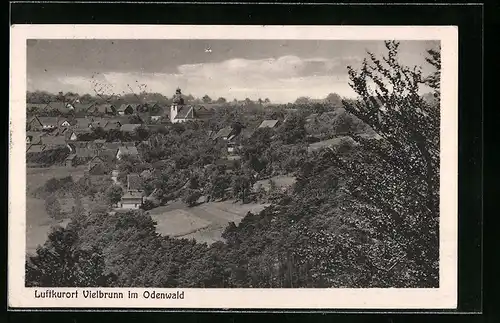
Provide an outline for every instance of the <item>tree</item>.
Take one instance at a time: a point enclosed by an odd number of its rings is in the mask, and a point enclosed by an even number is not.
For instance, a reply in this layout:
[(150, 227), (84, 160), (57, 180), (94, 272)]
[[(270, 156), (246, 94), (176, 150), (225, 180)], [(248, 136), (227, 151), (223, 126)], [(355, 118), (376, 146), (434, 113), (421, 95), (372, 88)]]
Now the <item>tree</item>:
[(223, 104), (224, 104), (228, 101), (223, 97), (219, 97), (216, 102), (216, 103)]
[(241, 200), (243, 204), (247, 202), (247, 198), (252, 189), (252, 185), (254, 181), (252, 176), (248, 174), (241, 174), (243, 175), (238, 175), (233, 177), (232, 183), (231, 187), (232, 187), (233, 196), (237, 199)]
[(207, 104), (212, 102), (212, 100), (208, 95), (204, 95), (202, 99), (203, 103)]
[(333, 93), (329, 93), (325, 100), (325, 101), (334, 108), (338, 108), (342, 107), (342, 99), (339, 94)]
[[(373, 250), (366, 254), (375, 268), (386, 267), (379, 270), (379, 279), (393, 282), (396, 285), (427, 287), (436, 287), (438, 283), (439, 239), (439, 110), (429, 106), (419, 94), (419, 86), (426, 82), (419, 69), (406, 67), (400, 64), (397, 59), (399, 42), (394, 41), (385, 41), (388, 55), (381, 60), (369, 52), (370, 64), (365, 58), (359, 72), (348, 66), (350, 85), (360, 98), (354, 103), (343, 101), (347, 111), (353, 114), (370, 126), (381, 136), (383, 140), (359, 140), (365, 157), (353, 158), (339, 162), (350, 175), (349, 187), (359, 203), (354, 204), (354, 212), (370, 221), (371, 225), (372, 238), (386, 243), (379, 245), (378, 253)], [(431, 56), (430, 60), (439, 71), (439, 52), (429, 52)], [(426, 80), (439, 97), (439, 83), (432, 77)], [(380, 253), (384, 253), (389, 259), (385, 265), (380, 264)]]
[(48, 214), (54, 218), (58, 218), (61, 214), (61, 207), (56, 195), (54, 194), (50, 194), (45, 200), (45, 209)]
[(264, 103), (269, 104), (270, 103), (270, 99), (269, 98), (265, 98)]
[(100, 250), (95, 247), (84, 249), (77, 246), (78, 238), (77, 231), (70, 228), (65, 229), (61, 227), (57, 227), (49, 234), (48, 239), (43, 246), (38, 248), (35, 255), (28, 258), (26, 265), (26, 286), (33, 287), (107, 287), (112, 286), (115, 279), (115, 275), (105, 273), (105, 264)]
[(111, 185), (106, 191), (106, 195), (109, 200), (110, 204), (114, 204), (118, 203), (123, 195), (123, 190), (121, 186), (117, 185)]
[(229, 188), (230, 184), (231, 183), (229, 177), (224, 174), (215, 174), (210, 178), (208, 186), (208, 192), (210, 197), (215, 200), (220, 199), (224, 199), (226, 193), (226, 189)]
[(198, 190), (192, 189), (187, 189), (183, 197), (183, 202), (190, 207), (192, 207), (196, 205), (199, 198), (200, 198), (201, 194), (202, 193)]
[(298, 114), (292, 114), (287, 120), (279, 129), (279, 136), (282, 141), (286, 144), (294, 144), (303, 141), (307, 134), (305, 127), (305, 118)]
[(310, 102), (310, 98), (308, 97), (300, 97), (296, 99), (295, 104), (303, 104), (301, 105), (309, 104)]

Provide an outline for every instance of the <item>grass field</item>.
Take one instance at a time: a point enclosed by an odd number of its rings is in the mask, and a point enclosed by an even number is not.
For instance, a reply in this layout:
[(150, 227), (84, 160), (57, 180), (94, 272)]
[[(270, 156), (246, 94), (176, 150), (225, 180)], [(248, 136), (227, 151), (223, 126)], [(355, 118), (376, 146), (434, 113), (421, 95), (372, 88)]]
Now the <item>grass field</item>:
[(228, 223), (232, 221), (238, 224), (241, 220), (248, 212), (257, 213), (263, 209), (269, 204), (246, 204), (234, 203), (230, 201), (216, 202), (205, 203), (195, 207), (190, 208), (180, 202), (175, 202), (169, 205), (150, 210), (149, 213), (154, 220), (157, 221), (157, 232), (163, 235), (167, 235), (179, 238), (195, 239), (199, 242), (205, 242), (209, 244), (214, 242), (223, 240), (221, 235)]
[(78, 180), (79, 178), (83, 177), (86, 166), (82, 165), (83, 166), (75, 167), (71, 168), (62, 166), (56, 166), (45, 168), (27, 168), (27, 178), (26, 176), (27, 193), (28, 193), (37, 188), (44, 185), (49, 178), (61, 178), (72, 175), (74, 181)]
[(43, 200), (30, 197), (27, 197), (26, 204), (26, 251), (31, 254), (35, 252), (38, 245), (43, 245), (47, 238), (52, 226), (60, 225), (65, 226), (69, 221), (66, 219), (59, 221), (52, 219), (45, 211), (44, 202)]
[(296, 179), (294, 176), (280, 175), (279, 176), (275, 176), (268, 179), (258, 181), (253, 185), (254, 190), (258, 188), (260, 186), (264, 188), (265, 190), (269, 190), (270, 186), (271, 186), (269, 181), (272, 180), (275, 184), (277, 188), (282, 189), (286, 189), (294, 185), (296, 181)]
[[(51, 218), (45, 211), (44, 200), (35, 198), (30, 195), (30, 192), (45, 184), (47, 180), (53, 177), (60, 178), (71, 175), (75, 181), (82, 176), (85, 166), (73, 168), (60, 167), (40, 168), (27, 168), (27, 175), (26, 182), (27, 186), (26, 207), (26, 249), (28, 253), (32, 253), (36, 250), (37, 246), (45, 242), (52, 226), (57, 225), (65, 226), (69, 222), (68, 220), (58, 221)], [(61, 200), (61, 205), (63, 209), (71, 208), (71, 201)]]

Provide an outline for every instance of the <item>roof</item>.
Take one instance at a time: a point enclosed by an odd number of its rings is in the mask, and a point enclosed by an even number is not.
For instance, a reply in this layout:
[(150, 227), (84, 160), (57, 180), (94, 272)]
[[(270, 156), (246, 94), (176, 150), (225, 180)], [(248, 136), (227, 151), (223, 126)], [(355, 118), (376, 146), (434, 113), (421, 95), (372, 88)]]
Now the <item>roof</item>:
[(71, 110), (67, 107), (67, 103), (60, 101), (54, 101), (49, 103), (47, 108), (57, 110), (61, 112), (68, 112)]
[(70, 154), (66, 159), (67, 160), (71, 160), (76, 159), (74, 158), (78, 155), (74, 154)]
[(111, 113), (115, 111), (113, 110), (117, 110), (116, 109), (114, 105), (109, 103), (105, 103), (107, 104), (100, 104), (96, 106), (96, 109), (101, 113)]
[(217, 134), (212, 138), (216, 139), (220, 138), (227, 137), (231, 134), (232, 130), (233, 130), (232, 127), (226, 127), (221, 129), (217, 132)]
[(142, 186), (143, 182), (139, 174), (130, 174), (128, 175), (127, 176), (127, 190), (142, 190)]
[(125, 146), (121, 146), (118, 148), (118, 152), (123, 155), (138, 155), (138, 151), (136, 147), (135, 146), (129, 147)]
[(107, 119), (100, 118), (96, 117), (91, 120), (91, 123), (90, 123), (92, 127), (102, 127), (107, 123)]
[(58, 145), (66, 145), (66, 138), (63, 136), (43, 136), (41, 139), (43, 144), (45, 145), (49, 145), (53, 146)]
[(80, 158), (90, 158), (95, 156), (96, 154), (94, 150), (86, 148), (81, 148), (77, 147), (76, 150), (76, 155)]
[(339, 137), (326, 140), (310, 144), (308, 148), (309, 151), (313, 151), (318, 150), (323, 148), (334, 147), (346, 142), (352, 145), (356, 144), (355, 140), (348, 136), (341, 136), (343, 137)]
[(27, 147), (27, 153), (38, 153), (43, 151), (47, 148), (46, 147), (45, 145), (36, 145), (32, 144)]
[(308, 116), (306, 118), (307, 121), (311, 120), (318, 117), (319, 114), (317, 113), (313, 113)]
[(135, 130), (141, 126), (141, 124), (123, 124), (120, 128), (121, 131), (130, 132), (134, 131)]
[(35, 108), (39, 110), (44, 110), (47, 105), (47, 103), (27, 103), (26, 105), (27, 109), (28, 109), (32, 108), (31, 109)]
[(87, 141), (73, 141), (68, 145), (75, 147), (75, 149), (78, 148), (85, 148), (87, 147), (89, 142)]
[(116, 157), (116, 153), (117, 149), (109, 149), (105, 148), (105, 149), (98, 150), (98, 155), (103, 157), (107, 159), (113, 159)]
[(213, 111), (214, 106), (209, 107), (203, 106), (199, 106), (194, 109), (194, 111), (195, 117), (199, 119), (205, 119), (209, 118), (213, 115), (214, 111), (214, 109)]
[(121, 127), (122, 123), (120, 120), (113, 119), (106, 121), (103, 127), (103, 128), (108, 129), (119, 129)]
[(130, 104), (123, 104), (116, 110), (119, 112), (124, 112), (127, 108), (131, 106)]
[(94, 103), (74, 103), (72, 104), (76, 111), (87, 111), (95, 105)]
[(193, 107), (191, 106), (179, 106), (179, 108), (176, 116), (175, 119), (193, 119), (194, 117), (193, 111)]
[(129, 193), (128, 192), (124, 194), (121, 199), (122, 199), (122, 202), (125, 199), (142, 199), (142, 193), (137, 192)]
[(30, 137), (31, 138), (30, 140), (32, 144), (42, 143), (41, 142), (41, 137), (47, 134), (40, 132), (27, 131), (26, 133), (26, 137)]
[(107, 141), (104, 139), (97, 139), (93, 141), (94, 143), (103, 144)]
[(102, 158), (100, 155), (94, 155), (90, 161), (89, 162), (89, 163), (96, 162), (94, 161), (98, 160), (102, 162), (104, 162), (103, 156)]
[(76, 129), (72, 129), (71, 133), (73, 133), (73, 132), (78, 135), (79, 134), (91, 133), (92, 131), (91, 129), (87, 128), (74, 128)]
[(264, 120), (259, 126), (258, 128), (273, 128), (275, 127), (279, 120)]
[(102, 145), (106, 148), (104, 149), (113, 149), (115, 152), (116, 154), (116, 150), (123, 144), (119, 142), (107, 142)]
[(59, 118), (55, 117), (37, 117), (41, 124), (47, 126), (54, 126), (54, 127), (58, 126), (58, 122)]
[(75, 118), (74, 120), (73, 118), (72, 124), (77, 126), (79, 128), (88, 128), (90, 124), (91, 120), (87, 118)]

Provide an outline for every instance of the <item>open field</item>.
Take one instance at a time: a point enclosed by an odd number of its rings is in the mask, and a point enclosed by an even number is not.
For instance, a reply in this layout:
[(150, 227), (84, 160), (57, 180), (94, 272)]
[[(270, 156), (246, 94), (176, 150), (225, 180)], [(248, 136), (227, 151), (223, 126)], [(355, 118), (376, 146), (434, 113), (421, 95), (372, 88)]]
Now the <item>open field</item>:
[(190, 208), (180, 202), (175, 202), (169, 205), (157, 208), (148, 212), (157, 223), (157, 232), (163, 235), (167, 235), (180, 238), (194, 239), (201, 243), (205, 242), (209, 244), (222, 240), (221, 234), (229, 222), (235, 222), (237, 225), (248, 212), (257, 213), (264, 209), (269, 204), (246, 204), (234, 203), (230, 201), (216, 202), (205, 203), (195, 207)]
[[(27, 175), (26, 182), (27, 186), (26, 207), (26, 249), (28, 253), (33, 253), (39, 244), (43, 244), (46, 240), (52, 226), (57, 225), (65, 225), (70, 221), (66, 219), (61, 221), (53, 219), (46, 213), (43, 199), (32, 198), (30, 192), (45, 184), (47, 180), (53, 177), (60, 178), (71, 175), (75, 181), (82, 176), (85, 166), (72, 168), (60, 167), (38, 168), (27, 168)], [(74, 203), (71, 199), (64, 199), (60, 201), (63, 211), (68, 211)]]
[(286, 189), (294, 185), (297, 179), (293, 176), (283, 175), (278, 175), (280, 176), (275, 176), (268, 179), (262, 180), (257, 181), (253, 186), (254, 190), (258, 189), (260, 187), (264, 188), (266, 191), (270, 189), (271, 184), (270, 183), (271, 179), (273, 181), (277, 188), (282, 189)]
[(64, 226), (70, 221), (66, 219), (61, 221), (52, 219), (45, 211), (44, 202), (43, 200), (30, 197), (27, 197), (26, 204), (26, 251), (31, 254), (35, 252), (38, 245), (42, 245), (46, 240), (52, 226), (59, 225)]
[(48, 179), (53, 178), (61, 178), (72, 175), (74, 181), (78, 180), (79, 178), (83, 177), (86, 166), (83, 165), (81, 166), (71, 168), (62, 166), (56, 166), (45, 168), (27, 168), (27, 178), (26, 176), (27, 193), (45, 184)]

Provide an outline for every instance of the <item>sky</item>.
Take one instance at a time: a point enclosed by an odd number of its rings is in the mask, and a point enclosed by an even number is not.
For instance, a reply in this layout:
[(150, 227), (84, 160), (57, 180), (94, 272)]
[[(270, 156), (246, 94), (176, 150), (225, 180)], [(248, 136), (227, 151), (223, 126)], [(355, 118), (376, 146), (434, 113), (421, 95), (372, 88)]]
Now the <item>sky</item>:
[[(54, 93), (65, 92), (111, 94), (139, 93), (143, 90), (150, 92), (158, 92), (171, 97), (179, 86), (183, 93), (201, 97), (207, 94), (212, 98), (224, 97), (228, 100), (249, 98), (253, 100), (268, 98), (275, 103), (293, 102), (297, 97), (306, 96), (316, 99), (324, 98), (330, 93), (336, 93), (344, 97), (354, 97), (354, 93), (348, 84), (347, 66), (359, 67), (363, 59), (367, 57), (367, 49), (379, 56), (386, 53), (384, 43), (379, 41), (313, 40), (173, 40), (97, 40), (71, 39), (45, 40), (27, 40), (27, 91), (43, 90)], [(439, 47), (439, 41), (413, 41), (400, 41), (400, 62), (410, 66), (419, 65), (425, 75), (434, 70), (425, 60), (426, 49)]]

